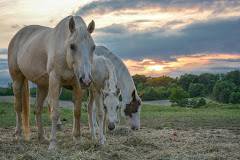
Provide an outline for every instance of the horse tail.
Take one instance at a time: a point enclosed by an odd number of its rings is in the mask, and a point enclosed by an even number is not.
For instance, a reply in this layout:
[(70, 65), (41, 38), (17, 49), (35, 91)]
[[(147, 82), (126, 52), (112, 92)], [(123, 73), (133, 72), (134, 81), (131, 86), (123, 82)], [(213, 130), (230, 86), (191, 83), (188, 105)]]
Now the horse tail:
[(24, 82), (22, 92), (22, 122), (24, 134), (25, 139), (28, 140), (29, 140), (30, 136), (30, 132), (29, 117), (30, 104), (29, 103), (29, 89), (28, 80), (26, 79), (24, 79)]

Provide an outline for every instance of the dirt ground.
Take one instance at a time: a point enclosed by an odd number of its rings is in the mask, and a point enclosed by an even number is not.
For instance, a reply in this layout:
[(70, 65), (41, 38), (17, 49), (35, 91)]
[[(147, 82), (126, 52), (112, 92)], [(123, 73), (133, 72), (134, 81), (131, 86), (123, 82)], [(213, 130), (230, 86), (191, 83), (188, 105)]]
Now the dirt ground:
[[(235, 159), (240, 159), (240, 131), (236, 129), (229, 130), (225, 129), (195, 129), (183, 130), (163, 129), (159, 130), (155, 129), (143, 128), (138, 131), (132, 131), (126, 128), (122, 127), (117, 128), (113, 133), (107, 132), (107, 144), (100, 146), (90, 140), (89, 132), (87, 127), (83, 127), (81, 139), (77, 142), (73, 142), (71, 134), (71, 128), (70, 127), (58, 132), (58, 149), (53, 152), (47, 151), (48, 143), (42, 144), (38, 143), (36, 136), (36, 129), (32, 129), (32, 137), (30, 142), (25, 142), (21, 145), (17, 144), (13, 136), (14, 128), (0, 128), (0, 160), (11, 159), (25, 160), (42, 159), (77, 159), (90, 160), (107, 159), (115, 160), (122, 159), (126, 160), (145, 159), (151, 159), (155, 160), (162, 159)], [(46, 133), (50, 132), (48, 127)]]

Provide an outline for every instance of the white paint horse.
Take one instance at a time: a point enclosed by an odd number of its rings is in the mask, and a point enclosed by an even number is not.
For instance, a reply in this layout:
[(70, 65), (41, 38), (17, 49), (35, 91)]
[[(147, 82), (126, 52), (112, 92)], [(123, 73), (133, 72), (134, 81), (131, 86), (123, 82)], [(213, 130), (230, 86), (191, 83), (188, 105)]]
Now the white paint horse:
[(8, 48), (8, 61), (10, 74), (13, 80), (13, 87), (15, 98), (16, 124), (16, 133), (17, 139), (22, 139), (22, 131), (21, 126), (23, 125), (24, 134), (26, 139), (29, 139), (29, 96), (28, 80), (29, 80), (37, 84), (37, 99), (35, 115), (36, 113), (36, 122), (38, 129), (38, 136), (39, 140), (44, 139), (43, 133), (43, 129), (41, 121), (41, 114), (44, 101), (48, 93), (50, 99), (52, 124), (49, 149), (53, 149), (56, 148), (56, 128), (59, 115), (58, 108), (59, 94), (61, 86), (71, 86), (73, 89), (75, 99), (74, 112), (74, 118), (73, 137), (78, 138), (80, 135), (80, 122), (81, 100), (82, 96), (81, 91), (81, 86), (89, 86), (91, 82), (91, 66), (93, 59), (93, 54), (95, 47), (94, 42), (90, 34), (93, 32), (95, 25), (93, 21), (87, 26), (81, 17), (77, 16), (69, 16), (60, 21), (55, 28), (51, 28), (42, 26), (34, 25), (28, 26), (18, 31), (11, 41)]
[(122, 100), (121, 108), (123, 111), (126, 117), (129, 117), (131, 129), (135, 130), (140, 128), (140, 118), (141, 104), (141, 100), (137, 93), (137, 91), (135, 85), (131, 76), (127, 68), (120, 58), (111, 52), (106, 48), (102, 46), (97, 46), (94, 53), (99, 56), (103, 56), (109, 59), (115, 67), (115, 70), (117, 78), (117, 84), (121, 92)]
[(89, 99), (88, 108), (89, 127), (91, 132), (92, 138), (94, 141), (96, 138), (96, 131), (95, 127), (96, 121), (96, 109), (98, 112), (97, 116), (98, 114), (99, 136), (99, 143), (103, 145), (106, 140), (105, 135), (104, 136), (106, 120), (107, 118), (109, 123), (107, 127), (111, 130), (115, 128), (115, 123), (117, 123), (118, 119), (117, 115), (119, 106), (119, 90), (117, 87), (117, 78), (115, 72), (115, 68), (114, 66), (109, 59), (105, 58), (102, 56), (94, 56), (94, 59), (92, 68), (92, 72), (93, 82), (90, 88), (90, 95)]

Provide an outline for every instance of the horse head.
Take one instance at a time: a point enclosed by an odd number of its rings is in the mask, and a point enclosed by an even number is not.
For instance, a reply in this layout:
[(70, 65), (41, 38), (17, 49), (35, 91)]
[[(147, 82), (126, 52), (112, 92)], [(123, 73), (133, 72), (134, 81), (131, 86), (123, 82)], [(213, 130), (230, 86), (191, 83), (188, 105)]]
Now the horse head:
[(119, 104), (120, 104), (119, 100), (120, 92), (120, 91), (117, 87), (113, 90), (105, 90), (107, 89), (102, 90), (103, 97), (104, 101), (103, 99), (104, 108), (107, 112), (108, 124), (108, 129), (111, 130), (115, 129), (116, 123), (118, 123), (119, 122), (118, 117), (118, 111), (120, 107)]
[(130, 119), (130, 123), (131, 127), (132, 130), (136, 130), (140, 128), (140, 114), (141, 104), (141, 100), (137, 95), (136, 97), (136, 93), (135, 89), (132, 93), (132, 99), (130, 103), (126, 104), (126, 106), (124, 108), (124, 113), (126, 117), (127, 115)]
[(66, 56), (66, 60), (69, 68), (73, 70), (75, 75), (79, 81), (82, 87), (88, 87), (90, 84), (92, 80), (91, 71), (91, 65), (93, 62), (93, 53), (95, 49), (95, 44), (90, 34), (94, 31), (95, 25), (94, 21), (90, 21), (92, 22), (87, 27), (85, 23), (81, 18), (82, 17), (74, 17), (72, 16), (69, 20), (68, 25), (69, 31), (69, 35), (65, 45), (67, 53)]

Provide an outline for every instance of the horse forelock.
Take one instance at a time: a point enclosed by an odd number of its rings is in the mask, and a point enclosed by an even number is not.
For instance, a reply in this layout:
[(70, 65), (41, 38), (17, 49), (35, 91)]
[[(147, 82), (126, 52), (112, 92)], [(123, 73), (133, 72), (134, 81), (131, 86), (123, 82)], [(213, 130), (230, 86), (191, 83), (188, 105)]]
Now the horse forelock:
[(87, 31), (87, 26), (85, 22), (82, 18), (83, 17), (77, 16), (69, 16), (67, 17), (62, 20), (56, 25), (55, 30), (60, 32), (61, 34), (65, 32), (65, 33), (69, 33), (70, 32), (69, 27), (69, 22), (72, 17), (73, 17), (76, 30), (80, 36), (81, 37), (86, 37), (87, 35), (90, 36), (88, 30)]

